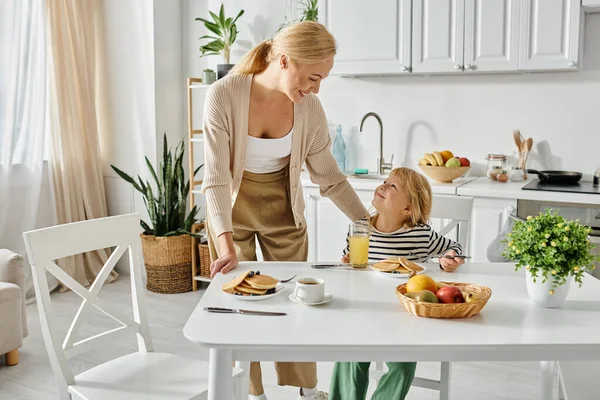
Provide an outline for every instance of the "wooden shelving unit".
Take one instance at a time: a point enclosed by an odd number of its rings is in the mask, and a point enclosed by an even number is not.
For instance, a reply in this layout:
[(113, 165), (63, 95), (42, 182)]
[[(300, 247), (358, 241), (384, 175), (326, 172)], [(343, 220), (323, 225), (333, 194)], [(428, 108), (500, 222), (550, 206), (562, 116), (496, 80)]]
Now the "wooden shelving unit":
[[(202, 96), (206, 95), (204, 90), (211, 86), (202, 83), (202, 79), (199, 78), (187, 77), (188, 105), (188, 138), (189, 170), (191, 175), (197, 166), (194, 159), (194, 145), (203, 143), (203, 133), (202, 129), (194, 129), (193, 113), (194, 97), (194, 92), (202, 91)], [(192, 265), (191, 264), (192, 273), (192, 287), (195, 292), (197, 288), (198, 281), (210, 282), (211, 278), (199, 275), (199, 264), (198, 239), (191, 237)], [(195, 177), (190, 177), (191, 183), (191, 187), (189, 197), (189, 202), (190, 210), (195, 206), (195, 195), (201, 194), (200, 186), (203, 180), (196, 180)], [(204, 224), (196, 224), (192, 230), (194, 233), (200, 231), (204, 226)]]

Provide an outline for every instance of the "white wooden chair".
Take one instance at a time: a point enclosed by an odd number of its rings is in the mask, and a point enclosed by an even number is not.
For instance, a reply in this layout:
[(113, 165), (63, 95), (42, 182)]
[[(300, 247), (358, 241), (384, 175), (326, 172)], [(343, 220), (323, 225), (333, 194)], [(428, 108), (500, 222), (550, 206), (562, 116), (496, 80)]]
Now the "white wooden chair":
[[(451, 220), (438, 231), (441, 235), (446, 236), (456, 228), (458, 229), (458, 241), (466, 252), (468, 249), (470, 228), (469, 223), (471, 217), (474, 198), (470, 197), (441, 195), (433, 195), (432, 206), (431, 219)], [(415, 376), (412, 383), (412, 386), (435, 390), (439, 391), (439, 400), (450, 400), (450, 376), (451, 370), (449, 362), (442, 362), (440, 372), (440, 380), (419, 377)], [(385, 364), (382, 362), (375, 362), (375, 368), (370, 370), (370, 378), (376, 380), (377, 384), (385, 372)]]
[[(104, 399), (117, 400), (142, 399), (146, 400), (187, 399), (207, 399), (208, 363), (171, 354), (154, 352), (147, 317), (141, 267), (143, 262), (139, 232), (139, 214), (124, 215), (68, 224), (27, 232), (23, 234), (32, 269), (43, 336), (51, 364), (58, 386), (60, 399)], [(116, 263), (127, 250), (129, 250), (133, 319), (123, 314), (123, 308), (118, 309), (98, 298), (99, 292)], [(66, 274), (54, 261), (67, 256), (110, 247), (116, 247), (88, 290)], [(47, 270), (83, 299), (62, 344), (57, 334), (57, 321), (49, 293), (45, 270)], [(75, 375), (69, 364), (68, 359), (82, 352), (96, 349), (133, 335), (137, 337), (138, 351), (106, 362)], [(82, 316), (93, 307), (118, 323), (120, 327), (78, 341), (74, 340), (82, 325)], [(240, 369), (233, 369), (234, 391), (241, 398), (245, 397), (240, 390)]]

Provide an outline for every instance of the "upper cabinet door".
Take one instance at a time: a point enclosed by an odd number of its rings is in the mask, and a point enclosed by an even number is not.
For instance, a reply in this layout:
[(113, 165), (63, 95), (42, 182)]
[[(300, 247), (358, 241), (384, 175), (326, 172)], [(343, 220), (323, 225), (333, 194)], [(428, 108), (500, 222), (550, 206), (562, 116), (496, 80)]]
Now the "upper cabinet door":
[(519, 53), (519, 0), (465, 0), (465, 28), (464, 71), (513, 71), (518, 69)]
[(581, 14), (581, 0), (521, 0), (521, 31), (522, 39), (520, 59), (520, 70), (567, 69), (577, 69), (579, 61), (579, 41)]
[(319, 19), (325, 24), (336, 39), (338, 45), (338, 49), (332, 74), (339, 75), (367, 75), (409, 73), (411, 66), (410, 58), (411, 40), (411, 0), (379, 0), (373, 3), (367, 3), (363, 0), (320, 0), (319, 5)]
[(463, 68), (464, 13), (464, 0), (413, 0), (413, 72), (461, 72)]

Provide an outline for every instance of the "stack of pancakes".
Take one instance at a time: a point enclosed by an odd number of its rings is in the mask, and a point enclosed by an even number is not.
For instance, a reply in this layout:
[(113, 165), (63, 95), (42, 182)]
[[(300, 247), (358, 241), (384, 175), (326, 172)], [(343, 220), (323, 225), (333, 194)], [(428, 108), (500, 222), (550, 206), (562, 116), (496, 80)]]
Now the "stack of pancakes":
[(268, 275), (262, 275), (259, 271), (255, 272), (248, 270), (241, 274), (231, 281), (222, 286), (223, 291), (230, 294), (246, 296), (262, 296), (262, 295), (274, 293), (278, 282), (278, 280)]
[(412, 277), (414, 275), (424, 270), (424, 269), (417, 264), (405, 258), (401, 257), (397, 257), (393, 258), (390, 258), (373, 265), (373, 269), (383, 272), (398, 274), (406, 274)]

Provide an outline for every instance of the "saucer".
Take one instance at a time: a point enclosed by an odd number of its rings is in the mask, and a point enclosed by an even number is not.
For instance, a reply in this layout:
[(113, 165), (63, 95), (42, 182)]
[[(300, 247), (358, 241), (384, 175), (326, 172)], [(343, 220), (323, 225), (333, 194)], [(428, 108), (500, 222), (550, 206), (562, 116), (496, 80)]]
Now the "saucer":
[(295, 296), (293, 292), (289, 295), (289, 299), (294, 302), (299, 304), (312, 306), (315, 305), (320, 305), (325, 304), (329, 302), (333, 299), (333, 295), (330, 293), (325, 293), (325, 296), (323, 300), (319, 302), (311, 303), (307, 303), (302, 301)]

